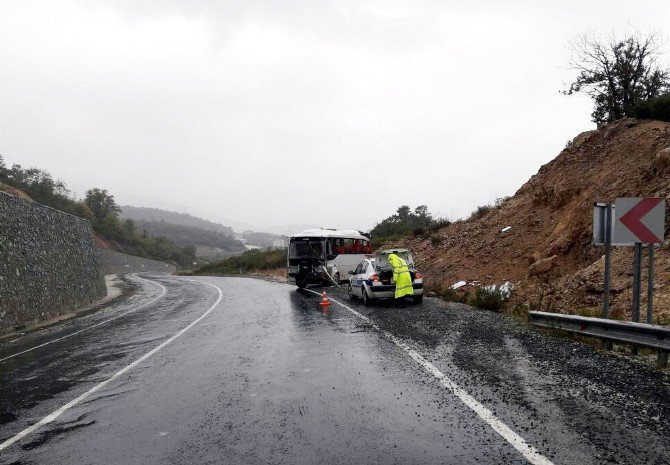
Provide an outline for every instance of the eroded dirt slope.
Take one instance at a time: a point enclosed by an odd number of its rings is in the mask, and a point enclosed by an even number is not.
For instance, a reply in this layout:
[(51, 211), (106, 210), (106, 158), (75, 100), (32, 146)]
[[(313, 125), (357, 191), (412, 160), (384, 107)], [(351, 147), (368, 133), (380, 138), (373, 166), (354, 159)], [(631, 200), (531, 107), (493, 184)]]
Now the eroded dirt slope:
[[(532, 308), (553, 309), (568, 313), (598, 313), (602, 295), (603, 248), (592, 246), (592, 208), (595, 201), (613, 201), (618, 197), (667, 197), (670, 193), (670, 123), (625, 119), (579, 135), (552, 161), (544, 166), (512, 196), (479, 217), (453, 223), (440, 230), (406, 238), (404, 242), (416, 251), (418, 260), (434, 287), (449, 285), (461, 280), (479, 281), (483, 284), (499, 284), (509, 280), (515, 285), (512, 303)], [(622, 319), (630, 312), (632, 248), (618, 248), (613, 255), (613, 315)], [(656, 299), (657, 317), (661, 323), (670, 324), (670, 255), (667, 242), (656, 254)]]

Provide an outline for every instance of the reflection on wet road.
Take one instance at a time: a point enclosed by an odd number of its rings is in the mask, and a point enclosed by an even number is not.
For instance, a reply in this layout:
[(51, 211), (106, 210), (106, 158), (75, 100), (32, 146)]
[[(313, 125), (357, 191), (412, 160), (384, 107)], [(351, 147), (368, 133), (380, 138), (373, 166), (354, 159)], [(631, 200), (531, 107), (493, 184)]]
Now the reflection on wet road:
[[(0, 451), (0, 463), (530, 463), (527, 458), (465, 402), (448, 389), (397, 344), (343, 307), (333, 304), (326, 316), (318, 306), (319, 297), (281, 284), (241, 278), (198, 278), (194, 280), (164, 275), (144, 275), (143, 290), (132, 299), (91, 316), (35, 333), (0, 347), (0, 359), (123, 314), (112, 321), (0, 362), (0, 441), (10, 440), (34, 425), (39, 426)], [(538, 455), (533, 463), (552, 463)], [(543, 444), (532, 444), (542, 453)]]

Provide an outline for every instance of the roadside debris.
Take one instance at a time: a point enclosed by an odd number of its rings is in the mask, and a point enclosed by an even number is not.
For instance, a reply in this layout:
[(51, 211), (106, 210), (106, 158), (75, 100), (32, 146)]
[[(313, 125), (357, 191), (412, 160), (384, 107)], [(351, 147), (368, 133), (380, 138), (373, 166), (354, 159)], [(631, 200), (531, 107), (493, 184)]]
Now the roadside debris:
[(504, 233), (512, 229), (512, 227), (511, 226), (507, 226), (502, 229), (501, 228), (501, 233)]
[(468, 284), (467, 283), (467, 282), (462, 280), (453, 284), (451, 287), (454, 290), (456, 290)]
[(503, 285), (498, 285), (494, 284), (482, 287), (487, 291), (490, 292), (498, 292), (503, 298), (508, 299), (511, 295), (514, 285), (510, 281), (506, 281)]

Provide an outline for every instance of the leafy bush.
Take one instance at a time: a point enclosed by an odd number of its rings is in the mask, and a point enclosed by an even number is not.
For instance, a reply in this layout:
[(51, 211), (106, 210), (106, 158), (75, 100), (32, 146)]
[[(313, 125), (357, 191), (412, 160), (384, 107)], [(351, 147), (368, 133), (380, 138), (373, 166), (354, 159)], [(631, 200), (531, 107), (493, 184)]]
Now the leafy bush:
[(496, 289), (491, 290), (481, 287), (476, 290), (474, 297), (470, 300), (470, 305), (478, 308), (497, 311), (502, 308), (506, 300), (502, 294)]
[(473, 211), (470, 217), (470, 219), (480, 219), (484, 216), (490, 211), (492, 210), (493, 206), (489, 205), (484, 205), (477, 207), (476, 211)]
[(670, 93), (661, 96), (657, 98), (651, 99), (641, 102), (633, 107), (629, 112), (630, 116), (641, 119), (651, 119), (670, 122)]
[(438, 235), (439, 234), (435, 234), (430, 237), (430, 239), (432, 244), (434, 245), (438, 245), (442, 243), (442, 236)]
[(467, 299), (467, 293), (454, 290), (450, 285), (444, 285), (436, 290), (436, 295), (442, 299), (451, 302), (465, 303)]
[(496, 199), (494, 204), (496, 208), (499, 208), (512, 197), (508, 196), (502, 196), (504, 197), (499, 197)]
[(219, 261), (210, 263), (202, 266), (193, 271), (193, 274), (202, 275), (215, 275), (244, 274), (256, 270), (263, 270), (284, 268), (287, 264), (287, 253), (286, 249), (267, 250), (260, 250), (256, 249), (247, 251), (240, 255)]
[(512, 308), (507, 310), (506, 313), (517, 318), (522, 320), (527, 321), (529, 317), (529, 308), (522, 304), (516, 303)]
[(433, 220), (433, 221), (430, 226), (429, 229), (434, 232), (446, 227), (450, 225), (451, 223), (450, 219), (444, 218), (440, 218), (442, 219)]

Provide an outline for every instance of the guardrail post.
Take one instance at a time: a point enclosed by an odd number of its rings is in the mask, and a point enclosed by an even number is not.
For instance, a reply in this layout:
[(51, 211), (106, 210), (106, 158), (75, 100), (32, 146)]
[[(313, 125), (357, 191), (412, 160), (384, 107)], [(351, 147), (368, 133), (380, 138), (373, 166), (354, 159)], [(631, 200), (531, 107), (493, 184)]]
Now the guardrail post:
[(609, 318), (609, 310), (611, 271), (611, 252), (612, 230), (612, 220), (611, 216), (612, 212), (612, 205), (608, 203), (605, 209), (605, 258), (604, 281), (603, 310), (603, 318)]
[(667, 351), (659, 350), (657, 353), (657, 365), (662, 368), (667, 368), (668, 366), (668, 358), (669, 352)]
[(653, 323), (653, 296), (654, 292), (653, 285), (654, 263), (654, 244), (648, 244), (649, 265), (648, 268), (647, 293), (647, 314), (646, 321), (649, 325)]
[[(633, 271), (633, 293), (632, 302), (631, 317), (633, 322), (639, 322), (640, 298), (641, 276), (641, 269), (642, 247), (642, 243), (635, 243), (634, 248)], [(639, 347), (634, 345), (632, 348), (632, 354), (637, 355), (639, 351)]]
[(640, 295), (641, 275), (640, 271), (641, 265), (642, 243), (635, 243), (634, 248), (633, 271), (633, 291), (631, 315), (633, 322), (639, 322)]

